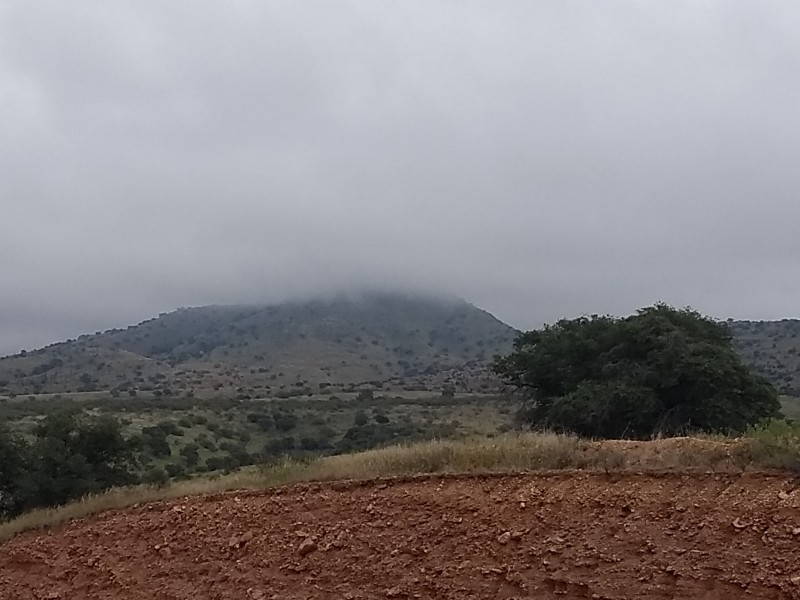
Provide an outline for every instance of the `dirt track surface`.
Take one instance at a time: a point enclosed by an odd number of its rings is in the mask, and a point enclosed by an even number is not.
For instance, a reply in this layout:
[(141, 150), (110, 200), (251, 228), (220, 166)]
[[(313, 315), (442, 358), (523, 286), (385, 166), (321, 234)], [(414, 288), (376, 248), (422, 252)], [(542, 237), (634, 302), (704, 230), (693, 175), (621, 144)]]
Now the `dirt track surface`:
[(142, 599), (244, 599), (510, 598), (612, 599), (643, 598), (800, 598), (800, 483), (782, 475), (619, 475), (559, 473), (555, 474), (410, 478), (366, 483), (335, 483), (294, 486), (273, 491), (188, 498), (108, 513), (43, 532), (28, 532), (0, 545), (0, 596), (3, 600)]

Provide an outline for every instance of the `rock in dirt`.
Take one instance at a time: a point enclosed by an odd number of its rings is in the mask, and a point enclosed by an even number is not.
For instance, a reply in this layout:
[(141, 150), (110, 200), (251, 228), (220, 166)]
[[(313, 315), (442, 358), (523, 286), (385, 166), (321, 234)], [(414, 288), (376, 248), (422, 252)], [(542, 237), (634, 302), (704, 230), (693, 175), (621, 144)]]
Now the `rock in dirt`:
[(240, 536), (232, 536), (229, 540), (228, 547), (232, 549), (237, 549), (241, 548), (253, 539), (254, 535), (252, 531), (248, 531)]
[(496, 541), (500, 544), (504, 545), (509, 543), (509, 542), (512, 538), (512, 533), (508, 531), (506, 531), (498, 536)]
[(318, 549), (318, 545), (316, 541), (313, 537), (307, 537), (301, 543), (298, 548), (298, 552), (302, 557)]

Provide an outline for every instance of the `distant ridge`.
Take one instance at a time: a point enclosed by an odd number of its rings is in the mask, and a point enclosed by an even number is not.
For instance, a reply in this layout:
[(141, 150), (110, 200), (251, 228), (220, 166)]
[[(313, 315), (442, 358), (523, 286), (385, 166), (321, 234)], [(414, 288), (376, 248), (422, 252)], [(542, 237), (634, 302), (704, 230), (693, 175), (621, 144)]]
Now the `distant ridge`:
[[(323, 389), (364, 384), (433, 389), (454, 385), (462, 391), (481, 391), (499, 384), (486, 367), (494, 355), (509, 352), (517, 331), (487, 312), (453, 296), (438, 297), (407, 293), (361, 292), (314, 300), (300, 300), (268, 305), (222, 305), (182, 308), (122, 329), (109, 330), (0, 359), (0, 395), (108, 391), (122, 394), (143, 391), (170, 394), (183, 394), (209, 390), (222, 395), (298, 394)], [(800, 397), (800, 319), (786, 319), (778, 321), (728, 321), (738, 354), (786, 395)]]
[(319, 389), (319, 385), (415, 380), (464, 369), (482, 369), (495, 354), (508, 351), (517, 332), (487, 312), (457, 298), (393, 293), (365, 292), (320, 300), (293, 301), (272, 305), (212, 306), (180, 309), (123, 329), (114, 329), (0, 359), (0, 393), (44, 393), (113, 390), (120, 392), (155, 389), (172, 393), (209, 389), (232, 391), (285, 389), (289, 387)]

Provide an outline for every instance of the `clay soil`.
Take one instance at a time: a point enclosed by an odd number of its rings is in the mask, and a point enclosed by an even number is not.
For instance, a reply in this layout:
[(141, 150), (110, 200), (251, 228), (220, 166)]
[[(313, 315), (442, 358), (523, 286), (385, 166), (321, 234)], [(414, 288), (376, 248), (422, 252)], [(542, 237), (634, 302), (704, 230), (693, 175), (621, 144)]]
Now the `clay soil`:
[(111, 512), (41, 532), (26, 532), (0, 546), (0, 599), (17, 600), (127, 599), (140, 600), (383, 598), (530, 598), (667, 599), (800, 598), (800, 482), (781, 475), (592, 474), (562, 473), (543, 474), (423, 477), (355, 483), (332, 483), (295, 486), (270, 491), (188, 498)]

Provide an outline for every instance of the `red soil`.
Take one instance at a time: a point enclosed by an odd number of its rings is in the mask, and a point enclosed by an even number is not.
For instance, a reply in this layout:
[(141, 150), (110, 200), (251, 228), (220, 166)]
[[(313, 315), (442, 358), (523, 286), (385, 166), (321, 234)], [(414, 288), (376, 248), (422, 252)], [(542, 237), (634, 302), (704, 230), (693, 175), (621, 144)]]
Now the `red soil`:
[(684, 475), (555, 473), (518, 475), (425, 477), (356, 483), (332, 483), (294, 486), (271, 491), (188, 498), (111, 512), (41, 532), (28, 532), (0, 545), (0, 598), (4, 600), (141, 599), (233, 599), (514, 598), (611, 599), (644, 598), (800, 598), (800, 488), (788, 475)]

